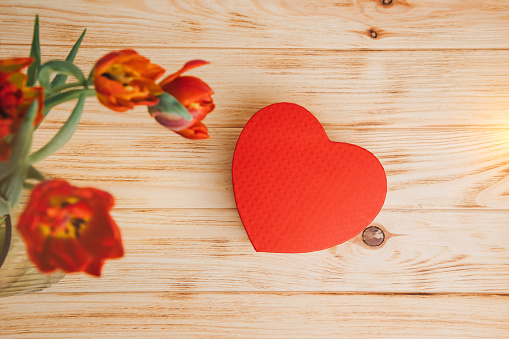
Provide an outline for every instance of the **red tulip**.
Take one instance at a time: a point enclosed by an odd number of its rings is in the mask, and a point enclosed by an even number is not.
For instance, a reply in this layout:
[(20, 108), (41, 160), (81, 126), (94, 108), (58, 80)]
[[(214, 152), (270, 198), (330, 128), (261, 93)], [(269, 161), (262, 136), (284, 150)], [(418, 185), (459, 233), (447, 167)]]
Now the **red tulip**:
[(12, 135), (16, 134), (24, 119), (28, 109), (35, 99), (39, 101), (38, 110), (34, 123), (34, 127), (42, 121), (43, 117), (42, 110), (44, 97), (42, 87), (26, 87), (27, 76), (20, 71), (31, 64), (33, 60), (32, 58), (15, 58), (13, 59), (0, 60), (0, 161), (7, 161), (10, 155), (12, 146)]
[(96, 276), (100, 276), (104, 261), (109, 258), (121, 258), (124, 253), (119, 229), (109, 213), (114, 204), (114, 199), (109, 193), (93, 188), (80, 188), (72, 186), (65, 181), (59, 180), (41, 182), (32, 191), (28, 204), (19, 219), (17, 228), (25, 241), (29, 255), (34, 264), (43, 272), (51, 272), (59, 268), (67, 272), (74, 272), (83, 271)]
[(150, 111), (151, 115), (162, 125), (189, 139), (204, 139), (209, 138), (207, 127), (201, 122), (215, 107), (211, 95), (214, 93), (210, 87), (199, 78), (188, 76), (180, 76), (185, 72), (192, 69), (209, 63), (201, 60), (194, 60), (185, 64), (183, 68), (163, 80), (160, 85), (165, 92), (175, 97), (190, 113), (192, 120), (188, 121), (176, 114), (160, 112), (152, 109)]
[(100, 59), (96, 64), (93, 72), (95, 89), (99, 100), (102, 104), (111, 109), (116, 111), (123, 112), (133, 108), (137, 105), (154, 105), (158, 103), (157, 95), (162, 94), (162, 88), (154, 82), (165, 72), (163, 68), (157, 65), (150, 63), (150, 60), (140, 55), (135, 50), (123, 50), (116, 52), (111, 52)]

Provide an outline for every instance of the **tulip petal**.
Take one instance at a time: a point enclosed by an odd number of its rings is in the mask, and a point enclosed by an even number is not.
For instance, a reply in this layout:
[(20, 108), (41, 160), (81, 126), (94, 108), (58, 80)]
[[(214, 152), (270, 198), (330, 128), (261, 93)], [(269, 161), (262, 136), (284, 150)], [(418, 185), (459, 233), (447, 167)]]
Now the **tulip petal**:
[(111, 96), (119, 94), (127, 94), (128, 92), (122, 84), (116, 81), (108, 79), (107, 77), (101, 75), (96, 78), (94, 83), (96, 91), (102, 95), (105, 96)]
[(164, 73), (165, 69), (158, 65), (152, 64), (151, 64), (141, 73), (141, 77), (151, 79), (154, 81), (161, 77)]
[(161, 82), (160, 85), (161, 87), (167, 84), (172, 82), (174, 80), (179, 77), (185, 72), (194, 68), (202, 66), (211, 63), (203, 60), (193, 60), (188, 62), (180, 69), (180, 70), (170, 75)]
[(74, 272), (84, 270), (90, 259), (89, 255), (81, 244), (80, 241), (74, 240), (69, 241), (68, 239), (55, 237), (50, 239), (51, 243), (47, 255), (52, 266), (60, 268), (66, 272)]
[(36, 126), (42, 121), (44, 117), (43, 113), (44, 93), (42, 87), (30, 87), (23, 90), (23, 100), (20, 106), (20, 111), (27, 111), (30, 106), (34, 100), (39, 101), (38, 110), (34, 122), (34, 126)]
[(32, 63), (34, 59), (30, 57), (25, 57), (27, 58), (14, 58), (10, 59), (0, 60), (0, 71), (3, 72), (9, 73), (14, 72), (18, 72)]
[(190, 127), (179, 131), (177, 131), (177, 133), (188, 139), (206, 139), (210, 138), (209, 134), (208, 133), (208, 128), (201, 122), (197, 122), (197, 123)]
[(43, 113), (42, 115), (44, 97), (41, 87), (26, 87), (27, 81), (27, 76), (19, 71), (33, 62), (33, 58), (13, 58), (15, 59), (0, 60), (0, 110), (2, 114), (0, 114), (0, 130), (1, 148), (0, 161), (5, 162), (9, 160), (10, 155), (12, 148), (12, 136), (18, 134), (29, 109), (34, 101), (38, 101), (37, 109), (33, 123), (34, 126), (38, 125), (43, 119)]
[(68, 272), (83, 271), (96, 276), (100, 276), (103, 263), (106, 259), (122, 257), (124, 253), (119, 228), (109, 214), (114, 202), (113, 197), (108, 193), (92, 188), (81, 188), (75, 187), (62, 180), (54, 180), (41, 183), (33, 189), (28, 203), (25, 210), (19, 218), (17, 229), (25, 240), (30, 258), (41, 271), (50, 272), (58, 268)]
[(137, 54), (137, 52), (136, 51), (129, 49), (125, 49), (127, 50), (123, 50), (109, 53), (104, 56), (97, 61), (96, 64), (94, 68), (94, 77), (103, 74), (112, 64), (116, 62), (119, 58), (131, 55)]
[(51, 258), (49, 254), (50, 245), (48, 241), (51, 239), (43, 239), (42, 245), (40, 249), (38, 249), (34, 246), (30, 247), (27, 247), (28, 254), (30, 259), (40, 271), (49, 273), (55, 270), (56, 268), (51, 262), (50, 264)]
[(95, 87), (99, 101), (109, 108), (116, 111), (122, 112), (133, 108), (137, 105), (154, 105), (158, 103), (156, 96), (162, 93), (161, 87), (154, 82), (159, 77), (164, 73), (164, 69), (157, 65), (151, 63), (150, 60), (140, 55), (133, 50), (121, 50), (123, 51), (112, 52), (104, 56), (96, 63), (93, 73)]
[(85, 272), (91, 275), (99, 277), (101, 276), (101, 271), (105, 260), (97, 259), (89, 263), (89, 264), (85, 270)]
[(185, 77), (180, 77), (172, 82), (165, 85), (161, 86), (164, 91), (174, 96), (180, 102), (187, 107), (194, 103), (207, 102), (212, 102), (211, 94), (214, 94), (213, 90), (204, 82), (200, 79), (195, 77), (187, 76), (183, 76)]
[(111, 109), (112, 110), (119, 112), (124, 112), (128, 110), (129, 108), (130, 107), (120, 106), (115, 103), (117, 102), (116, 100), (112, 100), (110, 97), (104, 96), (98, 93), (97, 92), (97, 97), (100, 102), (105, 106)]
[(17, 72), (15, 73), (11, 73), (7, 81), (14, 85), (16, 88), (21, 89), (25, 86), (26, 82), (26, 75)]

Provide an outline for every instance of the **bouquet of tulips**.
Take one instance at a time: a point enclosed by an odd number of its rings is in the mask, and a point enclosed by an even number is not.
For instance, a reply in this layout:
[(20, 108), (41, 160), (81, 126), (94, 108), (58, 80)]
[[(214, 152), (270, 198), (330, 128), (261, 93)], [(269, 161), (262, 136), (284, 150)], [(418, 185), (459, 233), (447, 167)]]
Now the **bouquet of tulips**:
[[(109, 193), (93, 188), (80, 188), (62, 180), (46, 180), (44, 175), (36, 169), (35, 164), (61, 148), (72, 136), (79, 123), (87, 97), (95, 96), (105, 107), (122, 113), (139, 105), (147, 106), (148, 112), (157, 122), (184, 137), (192, 139), (204, 139), (209, 137), (207, 128), (201, 121), (215, 108), (211, 96), (213, 92), (207, 84), (196, 77), (182, 76), (185, 71), (208, 63), (200, 60), (190, 61), (181, 69), (165, 78), (160, 83), (155, 82), (166, 72), (162, 67), (153, 63), (133, 50), (124, 50), (112, 52), (99, 59), (87, 77), (73, 62), (85, 34), (81, 35), (65, 60), (54, 60), (41, 64), (38, 17), (36, 17), (30, 57), (25, 57), (0, 60), (0, 215), (8, 215), (20, 201), (23, 189), (31, 189), (29, 200), (17, 223), (17, 228), (26, 244), (29, 257), (39, 270), (49, 273), (59, 268), (66, 272), (83, 271), (99, 277), (105, 259), (122, 257), (124, 253), (119, 228), (110, 215), (115, 200)], [(54, 106), (77, 99), (75, 107), (62, 127), (46, 145), (34, 152), (30, 152), (34, 132)], [(21, 71), (28, 67), (26, 74)]]

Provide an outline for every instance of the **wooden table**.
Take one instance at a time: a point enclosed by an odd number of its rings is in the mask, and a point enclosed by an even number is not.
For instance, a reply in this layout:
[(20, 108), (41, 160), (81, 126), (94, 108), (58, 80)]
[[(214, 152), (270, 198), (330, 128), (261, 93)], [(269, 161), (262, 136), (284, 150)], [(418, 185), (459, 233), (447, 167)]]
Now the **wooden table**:
[[(401, 0), (385, 1), (377, 0), (275, 1), (178, 0), (116, 1), (76, 0), (58, 1), (4, 0), (0, 3), (0, 58), (28, 55), (34, 16), (40, 14), (42, 52), (44, 60), (64, 57), (85, 26), (89, 29), (75, 63), (88, 71), (99, 57), (112, 50), (133, 48), (172, 73), (190, 59), (205, 59), (212, 63), (188, 73), (203, 79), (215, 90), (216, 110), (204, 121), (210, 128), (211, 139), (203, 141), (186, 140), (156, 124), (142, 107), (126, 113), (116, 113), (101, 106), (94, 98), (88, 99), (81, 125), (70, 143), (38, 166), (49, 177), (68, 179), (77, 185), (97, 187), (111, 192), (118, 200), (113, 215), (121, 227), (126, 253), (124, 259), (107, 262), (100, 280), (81, 274), (69, 275), (43, 292), (0, 299), (0, 335), (27, 337), (243, 337), (247, 338), (390, 337), (509, 337), (509, 0)], [(231, 179), (231, 162), (236, 140), (250, 116), (268, 104), (284, 101), (298, 103), (316, 114), (331, 140), (358, 144), (377, 155), (386, 169), (389, 186), (386, 204), (375, 222), (385, 230), (387, 238), (382, 247), (366, 247), (359, 236), (344, 244), (321, 252), (291, 255), (254, 252), (235, 208)], [(43, 146), (66, 118), (72, 105), (54, 110), (37, 133), (35, 147)]]

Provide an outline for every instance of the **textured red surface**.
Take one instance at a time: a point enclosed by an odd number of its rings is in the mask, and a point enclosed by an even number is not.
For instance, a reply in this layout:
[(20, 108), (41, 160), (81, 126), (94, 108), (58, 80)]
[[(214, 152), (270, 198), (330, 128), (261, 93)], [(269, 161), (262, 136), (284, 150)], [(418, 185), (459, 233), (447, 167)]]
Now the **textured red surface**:
[(310, 252), (325, 249), (347, 241), (359, 233), (372, 222), (383, 206), (387, 190), (387, 181), (383, 167), (372, 153), (355, 145), (330, 141), (318, 120), (306, 108), (290, 103), (277, 103), (262, 109), (249, 120), (239, 137), (234, 154), (232, 172), (235, 197), (238, 210), (247, 233), (256, 251), (265, 252), (292, 253)]

